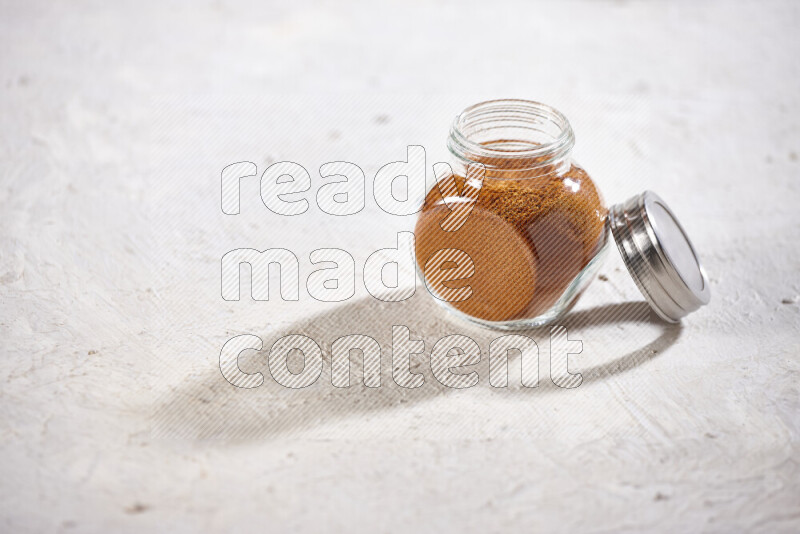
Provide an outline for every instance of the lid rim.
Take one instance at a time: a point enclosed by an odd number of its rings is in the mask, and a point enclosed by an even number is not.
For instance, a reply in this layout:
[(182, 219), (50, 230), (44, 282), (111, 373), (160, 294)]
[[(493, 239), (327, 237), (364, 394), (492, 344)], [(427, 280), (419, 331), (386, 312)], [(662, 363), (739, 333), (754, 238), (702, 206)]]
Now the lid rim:
[(614, 223), (614, 211), (609, 211), (609, 219), (613, 237), (625, 265), (633, 281), (652, 309), (661, 319), (671, 323), (678, 323), (681, 319), (673, 317), (663, 310), (642, 280), (647, 275), (639, 272), (639, 268), (627, 259), (630, 255), (625, 249), (624, 243), (631, 240), (625, 236), (621, 235), (621, 232), (631, 233), (626, 224), (618, 225)]
[(697, 253), (687, 234), (666, 204), (657, 194), (650, 190), (646, 190), (641, 196), (640, 207), (645, 226), (653, 247), (657, 252), (662, 263), (666, 268), (671, 279), (685, 285), (688, 289), (688, 285), (669, 258), (656, 234), (651, 221), (651, 217), (646, 209), (648, 200), (658, 204), (670, 213), (686, 240), (686, 243), (691, 251), (701, 275), (702, 287), (699, 294), (693, 291), (685, 295), (693, 301), (689, 305), (695, 305), (687, 313), (691, 312), (708, 303), (710, 298), (710, 292), (708, 288), (708, 280)]
[[(607, 221), (617, 247), (629, 273), (640, 291), (655, 312), (664, 320), (675, 323), (679, 322), (681, 318), (698, 309), (710, 301), (710, 291), (707, 277), (689, 237), (665, 202), (652, 191), (646, 191), (610, 208)], [(654, 227), (652, 214), (648, 212), (648, 207), (656, 203), (669, 216), (685, 242), (680, 245), (688, 247), (699, 273), (702, 287), (698, 290), (692, 289), (682, 276), (667, 252)]]

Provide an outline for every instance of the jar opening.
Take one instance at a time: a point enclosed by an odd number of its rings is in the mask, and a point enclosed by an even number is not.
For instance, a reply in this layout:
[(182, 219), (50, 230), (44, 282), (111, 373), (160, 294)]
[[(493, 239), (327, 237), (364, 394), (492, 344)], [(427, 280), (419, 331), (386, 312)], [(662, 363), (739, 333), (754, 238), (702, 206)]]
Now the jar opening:
[(545, 166), (556, 166), (567, 159), (574, 144), (574, 134), (566, 117), (556, 109), (541, 103), (525, 100), (506, 99), (483, 102), (469, 107), (456, 117), (452, 125), (447, 147), (455, 157), (466, 163), (475, 162), (483, 163), (487, 168), (512, 168), (516, 170), (533, 169)]

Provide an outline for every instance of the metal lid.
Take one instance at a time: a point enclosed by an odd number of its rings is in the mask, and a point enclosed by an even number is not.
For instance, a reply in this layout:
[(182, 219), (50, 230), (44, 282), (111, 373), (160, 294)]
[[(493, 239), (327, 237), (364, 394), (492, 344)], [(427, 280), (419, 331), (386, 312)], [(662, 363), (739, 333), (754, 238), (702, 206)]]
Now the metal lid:
[(709, 302), (710, 292), (708, 280), (697, 255), (688, 237), (673, 213), (660, 197), (651, 191), (646, 191), (622, 203), (611, 207), (608, 219), (612, 233), (627, 268), (640, 290), (656, 313), (666, 321), (675, 322)]

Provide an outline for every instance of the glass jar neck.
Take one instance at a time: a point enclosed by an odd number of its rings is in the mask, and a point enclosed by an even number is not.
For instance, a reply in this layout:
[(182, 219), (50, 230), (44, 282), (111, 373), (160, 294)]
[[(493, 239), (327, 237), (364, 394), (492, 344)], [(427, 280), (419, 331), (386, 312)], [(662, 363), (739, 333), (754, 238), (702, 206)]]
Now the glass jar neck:
[(483, 102), (469, 107), (456, 117), (451, 127), (447, 145), (458, 168), (457, 175), (472, 163), (481, 163), (486, 167), (486, 177), (504, 179), (519, 179), (559, 172), (569, 166), (569, 160), (574, 141), (572, 128), (564, 115), (552, 107), (533, 101), (506, 99)]

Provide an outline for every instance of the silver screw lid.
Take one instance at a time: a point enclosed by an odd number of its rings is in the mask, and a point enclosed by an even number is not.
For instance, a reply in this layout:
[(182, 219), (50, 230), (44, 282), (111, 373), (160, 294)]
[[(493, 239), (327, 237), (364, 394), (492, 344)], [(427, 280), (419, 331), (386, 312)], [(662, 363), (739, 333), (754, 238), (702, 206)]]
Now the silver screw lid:
[(688, 237), (673, 213), (662, 199), (650, 190), (611, 207), (608, 219), (611, 231), (626, 266), (638, 287), (656, 313), (666, 321), (675, 322), (709, 302), (710, 294), (708, 279), (697, 255)]

